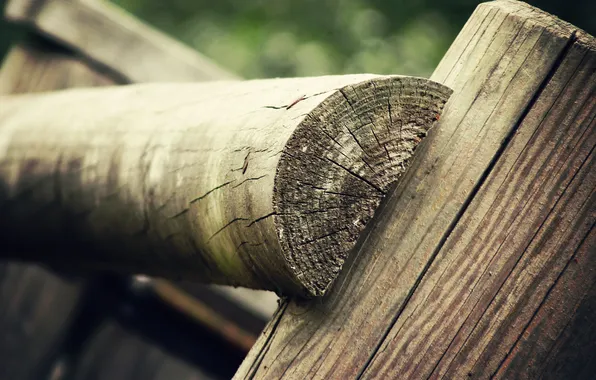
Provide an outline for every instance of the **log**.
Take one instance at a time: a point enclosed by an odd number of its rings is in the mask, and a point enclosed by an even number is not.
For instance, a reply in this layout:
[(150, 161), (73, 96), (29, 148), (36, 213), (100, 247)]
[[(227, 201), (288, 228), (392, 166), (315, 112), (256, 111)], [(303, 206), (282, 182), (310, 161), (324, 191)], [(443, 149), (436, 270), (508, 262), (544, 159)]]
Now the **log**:
[[(81, 13), (94, 20), (90, 30), (88, 24), (59, 16), (60, 22), (37, 22), (46, 7), (55, 7), (49, 14), (57, 14), (55, 0), (9, 0), (5, 7), (5, 15), (7, 19), (33, 26), (35, 35), (42, 34), (50, 38), (35, 37), (35, 43), (13, 47), (0, 76), (0, 93), (19, 93), (47, 91), (58, 87), (63, 88), (96, 85), (86, 81), (93, 76), (97, 85), (114, 84), (128, 84), (135, 80), (149, 82), (162, 81), (173, 82), (184, 81), (221, 80), (237, 76), (220, 68), (212, 69), (215, 64), (188, 47), (180, 47), (180, 42), (157, 32), (117, 7), (103, 1), (90, 4), (76, 0), (60, 3), (57, 7), (69, 8), (64, 12), (72, 17)], [(268, 292), (214, 285), (216, 291), (220, 291), (231, 302), (238, 300), (252, 309), (258, 306), (265, 321), (269, 319), (277, 307), (277, 295)], [(101, 47), (99, 52), (93, 39), (98, 36), (111, 36), (100, 39)], [(207, 294), (214, 289), (206, 289), (204, 284), (195, 284)], [(150, 67), (144, 66), (139, 72), (139, 61), (148, 62)], [(193, 315), (193, 308), (188, 302), (187, 314)], [(136, 47), (134, 52), (130, 49), (131, 43)], [(63, 32), (63, 28), (68, 28), (71, 32)], [(30, 82), (35, 82), (35, 86), (29, 86)], [(180, 288), (181, 293), (188, 290)], [(188, 295), (180, 293), (181, 298)], [(59, 58), (56, 50), (60, 52)]]
[(419, 149), (408, 172), (390, 194), (362, 236), (327, 297), (309, 302), (294, 300), (282, 305), (236, 374), (235, 379), (318, 378), (539, 378), (587, 374), (595, 358), (593, 321), (596, 317), (593, 290), (596, 277), (596, 156), (596, 103), (596, 44), (592, 36), (525, 3), (514, 1), (497, 1), (480, 4), (430, 78), (454, 89), (439, 122)]
[[(40, 266), (9, 262), (0, 262), (0, 379), (37, 379), (46, 376), (78, 317), (81, 300), (86, 296), (87, 281), (61, 276)], [(94, 71), (74, 57), (56, 46), (36, 44), (13, 47), (4, 61), (0, 73), (0, 94), (49, 91), (74, 86), (95, 86), (113, 84), (108, 77)]]
[(77, 87), (105, 86), (115, 84), (110, 78), (97, 72), (67, 52), (50, 45), (45, 45), (38, 41), (37, 43), (23, 44), (12, 48), (7, 55), (0, 71), (0, 94), (19, 94), (35, 92), (42, 92)]
[(106, 1), (88, 0), (9, 0), (6, 7), (5, 16), (8, 20), (30, 26), (62, 45), (68, 47), (108, 72), (119, 82), (144, 82), (167, 81), (185, 82), (192, 78), (198, 81), (205, 81), (219, 79), (239, 79), (236, 75), (232, 74), (191, 48), (150, 27), (118, 7)]
[[(35, 28), (27, 40), (12, 47), (0, 70), (0, 94), (41, 92), (64, 88), (98, 86), (119, 83), (128, 83), (126, 70), (139, 65), (131, 59), (121, 68), (126, 72), (121, 72), (108, 62), (93, 60), (75, 53), (71, 49), (64, 47), (59, 39), (54, 37), (56, 43), (37, 34), (51, 34)], [(247, 351), (275, 310), (278, 296), (270, 292), (221, 286), (187, 283), (183, 284), (177, 283), (175, 288), (162, 281), (144, 283), (145, 292), (160, 297), (168, 305), (195, 320), (197, 324), (211, 326), (214, 319), (221, 323), (229, 319), (231, 312), (234, 317), (234, 328), (230, 329), (230, 324), (223, 326), (218, 331)], [(59, 350), (64, 333), (70, 328), (79, 300), (79, 293), (74, 298), (57, 284), (63, 283), (68, 287), (71, 281), (39, 267), (8, 263), (1, 263), (9, 269), (18, 268), (23, 277), (22, 285), (31, 287), (29, 279), (33, 276), (41, 298), (47, 299), (51, 297), (63, 303), (56, 302), (56, 318), (45, 318), (42, 314), (33, 322), (21, 317), (18, 312), (7, 317), (6, 324), (12, 329), (17, 320), (29, 324), (28, 332), (38, 328), (53, 331), (53, 335), (46, 335), (47, 341), (39, 340), (30, 346), (24, 336), (20, 335), (19, 346), (30, 350), (31, 356), (24, 355), (12, 340), (6, 344), (6, 352), (18, 351), (22, 360), (1, 364), (6, 371), (14, 373), (19, 368), (24, 371), (38, 371), (36, 362), (45, 361), (45, 352)], [(204, 77), (207, 71), (200, 65), (191, 70), (180, 71), (180, 63), (170, 58), (162, 61), (153, 76), (148, 71), (142, 78), (149, 81), (157, 79), (171, 81), (183, 80), (196, 81)], [(46, 2), (40, 1), (11, 0), (5, 7), (6, 13), (19, 14), (18, 21), (33, 24), (27, 17), (34, 17), (37, 12), (31, 11), (45, 6)], [(110, 22), (125, 22), (110, 29), (130, 34), (129, 17), (109, 17), (118, 12), (117, 8), (108, 6), (109, 11), (95, 14), (97, 24), (104, 25)], [(145, 50), (144, 58), (156, 62), (155, 56), (162, 57), (165, 53), (159, 49), (162, 44), (180, 45), (176, 40), (161, 38), (161, 43), (150, 45), (157, 48)], [(124, 37), (116, 35), (110, 40), (103, 40), (102, 50), (121, 51)], [(30, 299), (31, 303), (13, 309), (18, 310), (35, 306), (39, 299)], [(199, 54), (187, 48), (187, 53), (199, 57), (190, 61), (198, 62), (202, 60)], [(6, 298), (7, 303), (18, 303), (13, 298)], [(201, 313), (196, 310), (210, 310), (213, 317), (208, 313)], [(73, 0), (68, 6), (81, 7)], [(11, 287), (7, 294), (20, 292)], [(63, 304), (65, 300), (71, 300), (69, 308)], [(75, 43), (87, 43), (81, 37)], [(224, 70), (212, 70), (213, 76)], [(221, 77), (234, 77), (228, 73)], [(37, 338), (34, 332), (29, 339)], [(12, 286), (13, 281), (4, 283)], [(106, 54), (107, 59), (114, 55)], [(101, 17), (108, 17), (108, 22)], [(77, 52), (81, 47), (74, 47)], [(236, 302), (242, 306), (235, 307)], [(50, 308), (55, 306), (43, 304)], [(172, 50), (166, 47), (164, 51)]]
[(392, 183), (403, 173), (416, 147), (438, 117), (451, 90), (423, 78), (357, 75), (202, 84), (153, 84), (104, 89), (71, 90), (57, 94), (4, 97), (0, 118), (0, 206), (2, 213), (0, 236), (16, 257), (61, 265), (117, 269), (124, 271), (273, 290), (286, 294), (316, 296), (324, 294), (341, 268), (350, 249)]
[[(71, 360), (64, 360), (64, 351), (70, 349), (74, 339), (83, 339), (85, 334), (81, 332), (81, 323), (85, 324), (88, 318), (81, 309), (94, 295), (87, 291), (97, 285), (96, 279), (79, 281), (37, 266), (6, 262), (0, 262), (0, 328), (0, 375), (0, 379), (33, 379), (60, 376), (69, 371)], [(200, 284), (182, 284), (175, 287), (163, 280), (145, 282), (143, 295), (163, 301), (153, 312), (161, 313), (172, 307), (196, 323), (185, 326), (189, 329), (208, 327), (217, 335), (210, 339), (223, 339), (244, 352), (248, 351), (277, 304), (277, 298), (273, 293), (223, 287), (226, 295), (213, 294), (215, 290)], [(105, 69), (109, 65), (76, 55), (71, 50), (36, 35), (41, 31), (36, 30), (26, 41), (14, 46), (4, 60), (0, 72), (0, 94), (42, 92), (63, 88), (101, 86), (123, 81), (126, 75)], [(155, 75), (164, 80), (180, 80), (182, 72), (167, 66), (168, 60), (164, 60)], [(158, 374), (171, 377), (172, 367), (179, 367), (171, 357), (163, 360)], [(202, 79), (205, 71), (198, 68), (184, 72), (188, 81)], [(123, 38), (115, 37), (102, 48), (118, 50)], [(266, 310), (256, 317), (251, 314), (253, 308), (258, 306)], [(158, 349), (150, 343), (145, 343), (147, 351)], [(228, 369), (233, 373), (239, 363), (239, 359)], [(150, 73), (146, 73), (145, 80), (152, 80)], [(44, 2), (35, 1), (35, 6), (40, 7)], [(195, 376), (196, 371), (189, 371), (189, 375)], [(241, 307), (234, 304), (239, 301), (243, 302)], [(128, 65), (137, 66), (131, 59)], [(152, 360), (160, 359), (153, 354)]]

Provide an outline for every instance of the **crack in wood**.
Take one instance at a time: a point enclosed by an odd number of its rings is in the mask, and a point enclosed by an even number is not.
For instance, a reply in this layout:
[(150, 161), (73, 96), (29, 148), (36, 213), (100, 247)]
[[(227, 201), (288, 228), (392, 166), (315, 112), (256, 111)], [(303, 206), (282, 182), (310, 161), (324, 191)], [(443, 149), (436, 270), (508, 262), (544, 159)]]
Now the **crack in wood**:
[(230, 181), (228, 181), (210, 190), (204, 194), (189, 201), (189, 204), (192, 204), (197, 202), (203, 199), (207, 196), (215, 191), (224, 187), (225, 186), (229, 185), (229, 184), (234, 182), (234, 180)]
[(245, 221), (250, 219), (244, 218), (240, 218), (239, 217), (232, 219), (232, 220), (219, 229), (208, 238), (207, 243), (208, 243), (216, 236), (228, 227), (233, 224), (239, 221)]
[(268, 176), (267, 174), (256, 177), (247, 178), (243, 180), (237, 184), (233, 186), (232, 187), (232, 188), (236, 188), (242, 185), (247, 182), (254, 181), (256, 181), (263, 178)]

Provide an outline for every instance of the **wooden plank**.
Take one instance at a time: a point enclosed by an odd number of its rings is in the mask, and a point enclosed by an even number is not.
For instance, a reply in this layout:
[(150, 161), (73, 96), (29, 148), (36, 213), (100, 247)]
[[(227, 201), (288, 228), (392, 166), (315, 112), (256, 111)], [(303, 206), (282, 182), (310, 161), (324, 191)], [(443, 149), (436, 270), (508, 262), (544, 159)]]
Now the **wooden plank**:
[(72, 267), (98, 268), (278, 291), (285, 294), (322, 295), (338, 273), (346, 255), (392, 183), (404, 172), (417, 146), (438, 118), (451, 90), (425, 79), (399, 76), (374, 76), (369, 74), (197, 84), (157, 84), (71, 91), (45, 95), (4, 97), (0, 118), (0, 205), (5, 218), (0, 234), (13, 257)]
[(48, 91), (76, 87), (101, 86), (115, 84), (111, 78), (92, 69), (68, 52), (56, 46), (39, 41), (17, 45), (10, 50), (5, 59), (0, 72), (0, 94), (17, 94)]
[(122, 81), (131, 83), (142, 82), (165, 81), (171, 82), (200, 81), (219, 79), (238, 79), (237, 76), (221, 68), (211, 61), (194, 50), (148, 26), (116, 6), (106, 1), (88, 0), (9, 0), (4, 14), (8, 19), (17, 22), (29, 24), (48, 37), (70, 48), (86, 57), (98, 66), (110, 71)]
[(538, 378), (545, 365), (554, 339), (574, 316), (576, 306), (596, 279), (594, 227), (596, 220), (596, 174), (593, 148), (596, 144), (596, 101), (594, 97), (596, 89), (596, 49), (592, 38), (580, 37), (580, 41), (568, 46), (530, 107), (492, 169), (392, 328), (364, 377), (386, 376), (397, 373), (409, 377), (461, 377)]
[[(520, 362), (523, 355), (547, 339), (548, 333), (535, 332), (539, 337), (520, 348), (525, 340), (516, 340), (547, 291), (590, 229), (594, 202), (589, 198), (594, 186), (591, 152), (594, 143), (593, 106), (594, 65), (590, 58), (579, 71), (578, 53), (593, 55), (593, 38), (571, 26), (521, 2), (497, 1), (479, 5), (431, 78), (454, 88), (439, 124), (422, 145), (410, 169), (372, 221), (368, 233), (361, 238), (330, 293), (321, 301), (306, 303), (294, 301), (282, 305), (234, 378), (419, 378), (444, 375), (448, 378), (486, 377), (495, 371), (511, 368), (508, 379), (522, 373), (521, 366), (512, 367), (501, 361), (513, 344), (520, 349)], [(551, 295), (553, 304), (560, 305), (561, 324), (542, 331), (558, 331), (573, 314), (564, 310), (582, 298), (581, 286), (589, 289), (591, 278), (585, 276), (571, 301)], [(499, 282), (507, 286), (498, 305), (491, 295), (499, 289)], [(595, 251), (587, 239), (583, 249)], [(553, 104), (559, 96), (563, 99), (556, 108)], [(494, 261), (490, 252), (501, 251)], [(555, 233), (560, 225), (565, 233)], [(565, 85), (575, 77), (570, 88)], [(573, 109), (568, 115), (565, 106)]]
[[(596, 283), (583, 296), (581, 302), (577, 304), (574, 318), (561, 330), (554, 343), (551, 347), (551, 351), (546, 358), (542, 371), (540, 374), (544, 379), (589, 379), (596, 371), (596, 362), (593, 357), (596, 350), (596, 326), (593, 322), (596, 318)], [(572, 303), (566, 302), (567, 306)]]

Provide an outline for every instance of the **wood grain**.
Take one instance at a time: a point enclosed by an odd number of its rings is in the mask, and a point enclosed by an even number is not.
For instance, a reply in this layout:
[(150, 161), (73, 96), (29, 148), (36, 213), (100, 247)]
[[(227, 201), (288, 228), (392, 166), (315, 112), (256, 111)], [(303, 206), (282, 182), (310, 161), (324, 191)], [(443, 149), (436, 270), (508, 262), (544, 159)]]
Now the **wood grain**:
[[(347, 254), (391, 184), (404, 172), (416, 147), (436, 121), (450, 91), (434, 82), (419, 78), (392, 76), (355, 75), (203, 84), (153, 84), (104, 89), (73, 90), (51, 95), (6, 97), (0, 115), (0, 177), (4, 187), (0, 201), (5, 220), (2, 236), (17, 258), (37, 260), (71, 266), (85, 266), (272, 290), (287, 294), (322, 295), (338, 273)], [(24, 234), (37, 236), (34, 242), (23, 241)]]
[[(83, 87), (119, 83), (127, 83), (131, 80), (126, 77), (126, 70), (131, 70), (138, 66), (138, 60), (129, 59), (126, 66), (110, 67), (109, 63), (99, 62), (88, 57), (77, 53), (65, 46), (58, 39), (55, 44), (46, 38), (39, 37), (38, 33), (45, 34), (43, 30), (37, 30), (34, 25), (34, 31), (28, 37), (27, 43), (16, 45), (7, 58), (0, 79), (0, 94), (36, 92), (42, 92), (62, 88)], [(214, 75), (213, 79), (231, 78), (235, 76), (222, 69), (210, 70), (211, 62), (207, 62), (205, 69), (179, 70), (180, 63), (170, 57), (165, 58), (156, 72), (146, 72), (142, 80), (151, 81), (159, 79), (193, 81), (202, 79), (205, 72)], [(99, 7), (105, 11), (97, 13), (93, 16), (96, 24), (103, 26), (120, 21), (125, 23), (118, 27), (112, 28), (111, 32), (124, 32), (124, 36), (114, 35), (112, 39), (102, 39), (102, 50), (122, 50), (122, 42), (130, 31), (126, 25), (131, 23), (135, 25), (141, 24), (140, 31), (151, 29), (137, 20), (130, 21), (130, 16), (120, 17), (112, 15), (123, 15), (123, 12), (108, 4), (106, 9), (100, 3)], [(277, 304), (277, 295), (267, 292), (258, 292), (246, 289), (226, 288), (223, 292), (223, 297), (241, 302), (249, 308), (257, 307), (261, 311), (263, 320), (267, 320), (273, 313)], [(45, 2), (40, 1), (9, 0), (5, 12), (12, 14), (15, 20), (23, 19), (26, 15), (35, 14)], [(167, 302), (171, 300), (174, 307), (189, 306), (184, 312), (191, 316), (198, 316), (193, 311), (195, 307), (192, 303), (175, 304), (175, 300), (188, 297), (187, 293), (178, 287), (172, 300), (163, 299)], [(180, 57), (190, 57), (190, 61), (200, 65), (203, 59), (198, 52), (188, 49)], [(210, 290), (195, 284), (194, 289), (202, 294), (210, 294)], [(157, 47), (162, 43), (167, 44), (168, 40), (158, 33)], [(73, 1), (68, 3), (77, 9), (82, 6)], [(152, 33), (142, 35), (151, 40)], [(150, 50), (149, 59), (153, 59), (150, 54), (161, 55)], [(113, 57), (114, 53), (110, 53), (107, 57)], [(117, 71), (120, 67), (124, 72)]]
[(0, 94), (19, 94), (41, 92), (78, 87), (102, 86), (109, 85), (116, 83), (111, 78), (91, 68), (68, 52), (54, 45), (45, 43), (41, 39), (36, 42), (30, 42), (26, 44), (15, 45), (6, 56), (0, 72)]
[(494, 376), (501, 378), (540, 378), (552, 345), (552, 341), (573, 317), (576, 306), (596, 279), (593, 275), (594, 227), (596, 220), (596, 174), (593, 148), (596, 144), (595, 103), (596, 77), (596, 52), (593, 38), (586, 36), (573, 37), (580, 33), (569, 29), (570, 40), (521, 119), (518, 127), (443, 246), (390, 332), (365, 375), (372, 378), (397, 374), (408, 377), (484, 378)]
[(170, 82), (203, 81), (218, 79), (237, 79), (238, 77), (217, 65), (196, 51), (148, 26), (116, 6), (106, 1), (90, 0), (9, 0), (4, 14), (9, 20), (30, 25), (46, 36), (82, 55), (99, 67), (109, 71), (122, 82), (153, 82), (166, 81)]
[[(77, 315), (79, 304), (84, 293), (85, 286), (84, 282), (69, 279), (37, 266), (5, 262), (0, 262), (0, 378), (8, 380), (35, 380), (47, 373), (64, 339)], [(32, 92), (39, 92), (76, 86), (90, 86), (112, 84), (110, 79), (92, 70), (66, 52), (54, 46), (31, 43), (17, 46), (11, 49), (4, 61), (0, 73), (0, 94)]]
[[(4, 353), (1, 365), (0, 379), (35, 379), (47, 372), (61, 349), (63, 342), (73, 332), (71, 327), (76, 320), (84, 286), (74, 284), (69, 280), (33, 265), (3, 263), (0, 267), (12, 276), (1, 285), (6, 297), (0, 303), (0, 309), (5, 310), (0, 328), (6, 338), (0, 346), (0, 351)], [(28, 36), (27, 42), (15, 45), (7, 56), (0, 72), (0, 94), (42, 92), (65, 88), (96, 86), (127, 82), (125, 75), (116, 72), (107, 65), (98, 63), (44, 38), (37, 37), (36, 31)], [(162, 296), (165, 303), (177, 308), (185, 315), (194, 319), (200, 326), (206, 322), (195, 310), (202, 305), (180, 289), (169, 286), (167, 294), (156, 291), (156, 296)], [(257, 302), (268, 314), (273, 309), (277, 298), (274, 294), (254, 295), (247, 290), (243, 292), (230, 288), (227, 292), (249, 305)], [(239, 347), (247, 350), (254, 339), (252, 333), (248, 339), (244, 333), (236, 334), (225, 329), (222, 334), (238, 341)], [(184, 74), (176, 70), (175, 62), (171, 69), (163, 66), (154, 74), (163, 78), (163, 73), (173, 69), (174, 76)], [(187, 80), (195, 80), (201, 77), (202, 70), (186, 70)], [(112, 45), (116, 50), (123, 39), (117, 37), (113, 40), (104, 40), (104, 49)], [(32, 288), (27, 294), (36, 294), (40, 297), (18, 298), (22, 288)], [(12, 0), (10, 6), (30, 6), (23, 2)], [(63, 369), (59, 361), (52, 376), (60, 374)], [(201, 294), (209, 292), (194, 284), (193, 290)], [(22, 314), (28, 310), (40, 310), (35, 315)], [(149, 76), (143, 79), (152, 80), (151, 73), (145, 73)], [(96, 23), (104, 24), (100, 16)], [(223, 70), (213, 70), (214, 76)], [(129, 64), (136, 66), (137, 62), (131, 60)], [(224, 73), (228, 79), (234, 75)], [(50, 316), (46, 310), (54, 310)], [(189, 300), (181, 304), (180, 299)], [(173, 80), (173, 76), (164, 77)]]
[[(410, 168), (384, 203), (358, 243), (331, 291), (322, 301), (306, 303), (292, 301), (282, 306), (239, 370), (234, 378), (437, 378), (484, 378), (494, 374), (505, 378), (530, 377), (546, 363), (539, 358), (555, 354), (551, 340), (575, 317), (573, 312), (593, 283), (589, 252), (593, 252), (594, 188), (594, 39), (570, 25), (521, 2), (497, 1), (480, 4), (431, 77), (455, 90), (437, 126), (421, 146)], [(581, 361), (593, 356), (568, 347), (559, 349)], [(573, 273), (586, 267), (586, 275), (579, 280)], [(557, 323), (546, 324), (548, 316), (557, 316)]]

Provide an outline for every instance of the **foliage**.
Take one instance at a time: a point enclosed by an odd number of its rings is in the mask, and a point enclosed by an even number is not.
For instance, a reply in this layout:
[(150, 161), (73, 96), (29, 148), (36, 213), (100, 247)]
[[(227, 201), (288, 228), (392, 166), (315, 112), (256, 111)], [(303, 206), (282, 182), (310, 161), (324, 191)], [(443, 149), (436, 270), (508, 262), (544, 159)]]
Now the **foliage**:
[[(114, 2), (158, 28), (190, 45), (229, 69), (248, 78), (286, 76), (298, 76), (365, 72), (406, 74), (424, 76), (429, 75), (479, 1), (468, 0), (270, 0), (115, 0)], [(529, 0), (533, 4), (581, 27), (593, 34), (596, 30), (596, 1), (590, 0), (575, 1), (571, 7), (565, 0)], [(0, 54), (18, 34), (0, 23)]]
[[(415, 0), (238, 0), (174, 0), (167, 2), (159, 0), (115, 0), (118, 4), (170, 34), (177, 37), (228, 68), (249, 78), (260, 77), (293, 76), (370, 72), (379, 73), (395, 73), (426, 76), (432, 71), (479, 1), (470, 0), (435, 1)], [(561, 1), (538, 0), (531, 3), (585, 27), (595, 28), (596, 2), (575, 2), (573, 9)]]

